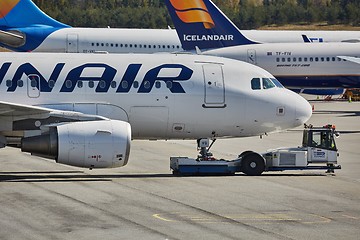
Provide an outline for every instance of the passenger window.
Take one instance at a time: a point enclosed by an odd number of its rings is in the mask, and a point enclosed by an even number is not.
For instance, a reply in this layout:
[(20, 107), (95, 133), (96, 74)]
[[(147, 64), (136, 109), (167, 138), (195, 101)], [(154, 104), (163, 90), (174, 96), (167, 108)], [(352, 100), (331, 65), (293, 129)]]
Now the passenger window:
[(330, 59), (329, 57), (328, 57), (326, 57), (326, 61), (328, 61), (329, 63)]
[(18, 88), (19, 87), (23, 87), (23, 81), (22, 80), (18, 80), (17, 83)]
[(65, 84), (66, 86), (66, 88), (71, 88), (72, 86), (72, 81), (70, 80), (66, 80)]
[(6, 86), (9, 87), (13, 86), (12, 85), (12, 80), (7, 80), (6, 82)]
[(48, 83), (49, 88), (54, 88), (55, 84), (55, 81), (53, 80), (49, 80)]
[(275, 86), (275, 84), (268, 78), (262, 78), (263, 86), (264, 89), (268, 89), (276, 87)]
[(280, 58), (276, 58), (276, 62), (279, 62), (280, 60)]
[(282, 62), (285, 62), (285, 58), (282, 58)]
[(172, 82), (171, 81), (167, 81), (166, 83), (166, 87), (169, 89), (173, 88), (172, 87)]
[(125, 80), (121, 82), (121, 88), (126, 89), (128, 88), (128, 81)]
[(94, 81), (89, 81), (88, 84), (89, 88), (94, 88)]
[(302, 62), (302, 58), (300, 56), (298, 60), (300, 62)]
[(160, 81), (156, 81), (155, 86), (156, 88), (160, 88), (161, 86), (161, 82)]
[(133, 86), (134, 88), (138, 88), (139, 86), (139, 85), (138, 81), (134, 81)]
[(103, 80), (102, 79), (99, 83), (99, 87), (103, 89), (106, 87), (106, 82)]
[(308, 60), (307, 56), (306, 58), (305, 56), (304, 61), (307, 62)]
[(148, 81), (144, 81), (144, 87), (145, 89), (149, 89), (150, 87), (150, 82)]
[(297, 62), (295, 61), (297, 60), (294, 56), (293, 61), (293, 62)]
[(83, 86), (83, 81), (78, 81), (77, 83), (77, 87), (80, 88), (84, 87)]
[(315, 61), (318, 62), (319, 60), (319, 58), (317, 57), (315, 57)]
[(251, 81), (251, 87), (253, 90), (257, 90), (261, 89), (260, 78), (253, 78)]
[(313, 57), (310, 57), (310, 62), (313, 62)]
[(117, 84), (116, 81), (112, 81), (111, 83), (111, 87), (114, 88), (116, 88)]

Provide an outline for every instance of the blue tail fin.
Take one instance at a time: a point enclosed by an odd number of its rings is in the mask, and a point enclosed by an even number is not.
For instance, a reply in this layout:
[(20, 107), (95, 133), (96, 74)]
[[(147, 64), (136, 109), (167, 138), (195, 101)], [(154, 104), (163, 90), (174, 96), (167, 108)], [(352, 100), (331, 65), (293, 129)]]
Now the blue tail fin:
[(218, 48), (238, 45), (251, 44), (257, 43), (246, 38), (240, 31), (211, 0), (165, 0), (169, 12), (183, 46), (184, 50), (194, 50), (196, 46), (202, 49)]
[(42, 25), (44, 26), (60, 28), (69, 27), (69, 26), (59, 22), (50, 17), (43, 12), (30, 0), (0, 0), (0, 29), (4, 30), (9, 29), (19, 28), (32, 27)]

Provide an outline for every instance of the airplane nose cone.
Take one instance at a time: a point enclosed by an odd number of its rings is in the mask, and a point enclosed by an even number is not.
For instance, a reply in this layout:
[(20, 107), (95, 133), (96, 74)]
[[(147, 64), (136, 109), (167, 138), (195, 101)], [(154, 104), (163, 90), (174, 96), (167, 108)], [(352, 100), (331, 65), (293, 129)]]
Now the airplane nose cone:
[(312, 108), (308, 101), (299, 95), (297, 96), (300, 98), (297, 102), (296, 107), (296, 124), (299, 126), (307, 122), (310, 118), (312, 114)]

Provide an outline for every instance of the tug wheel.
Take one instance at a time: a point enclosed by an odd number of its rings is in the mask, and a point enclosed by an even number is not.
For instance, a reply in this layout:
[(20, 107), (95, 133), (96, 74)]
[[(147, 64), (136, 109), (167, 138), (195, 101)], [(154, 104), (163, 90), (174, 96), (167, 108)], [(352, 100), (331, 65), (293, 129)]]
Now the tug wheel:
[(254, 152), (250, 153), (246, 154), (248, 155), (243, 156), (243, 158), (241, 162), (242, 172), (246, 174), (246, 175), (255, 176), (261, 175), (262, 173), (265, 169), (265, 162), (262, 156)]

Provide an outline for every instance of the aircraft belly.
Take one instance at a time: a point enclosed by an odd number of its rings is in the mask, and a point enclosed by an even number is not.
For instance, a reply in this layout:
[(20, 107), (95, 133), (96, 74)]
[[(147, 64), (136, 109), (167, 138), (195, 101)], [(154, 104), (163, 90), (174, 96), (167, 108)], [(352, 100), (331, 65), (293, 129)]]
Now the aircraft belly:
[(165, 107), (159, 106), (134, 106), (130, 108), (129, 116), (129, 120), (132, 130), (133, 138), (158, 138), (163, 139), (167, 138), (167, 134), (169, 115), (169, 108), (164, 106)]

